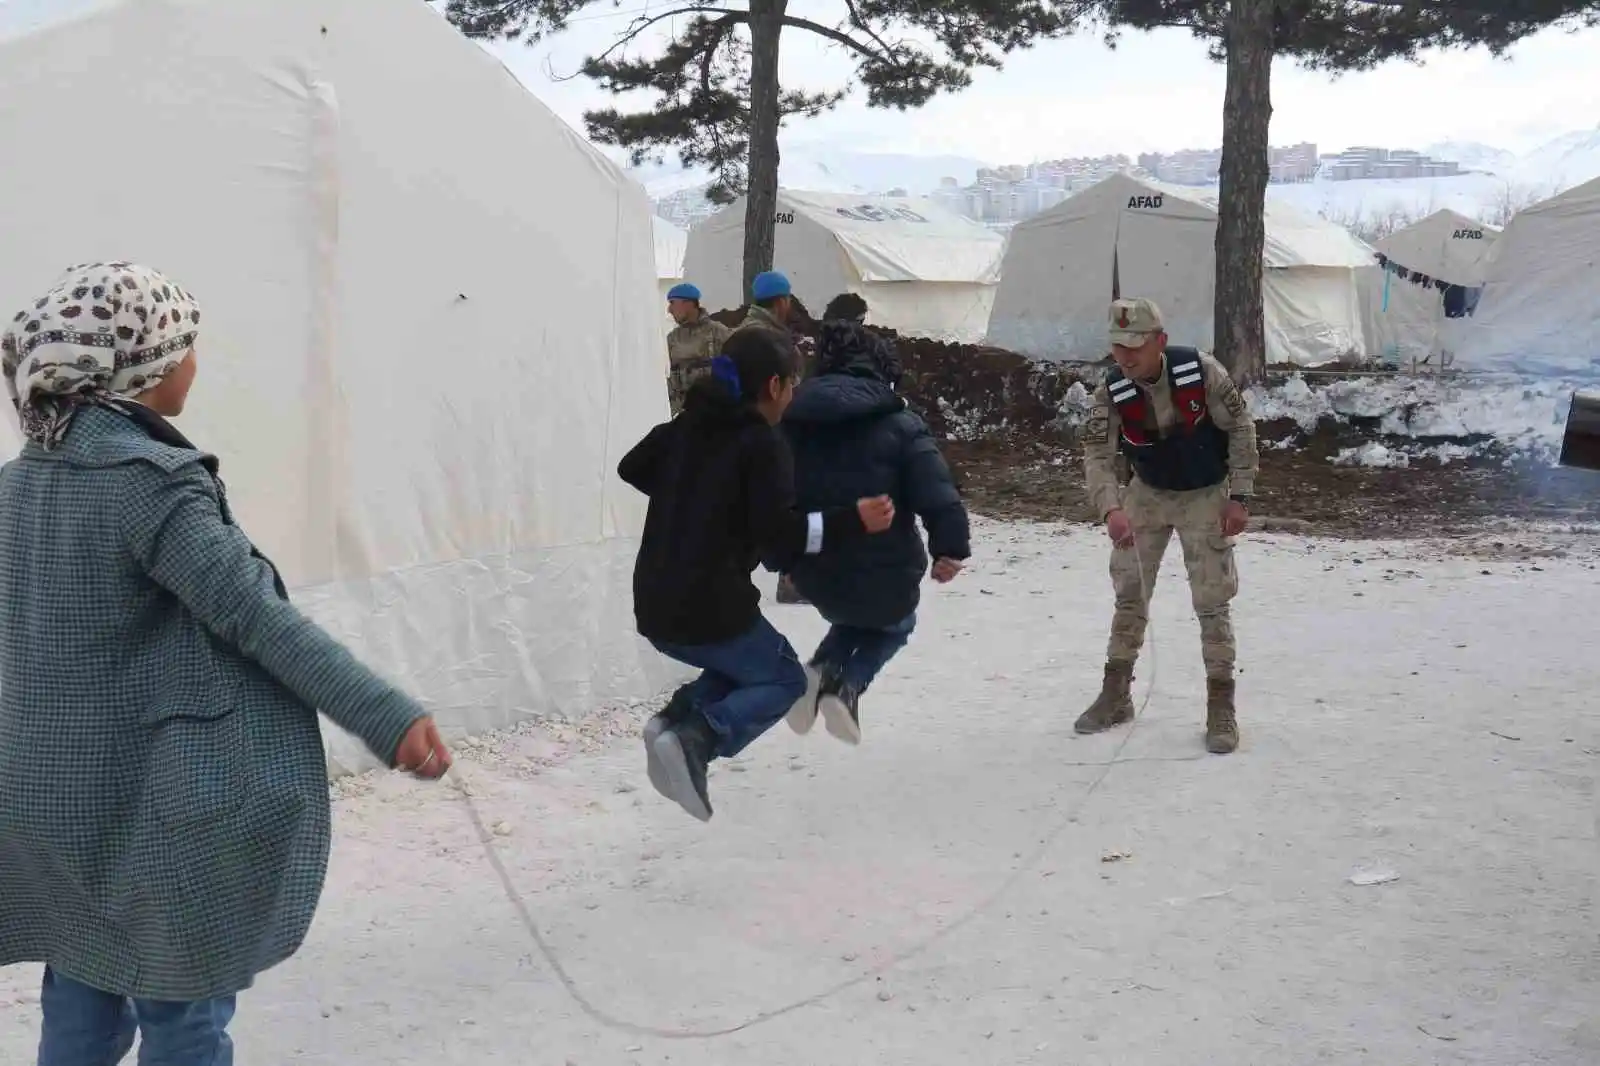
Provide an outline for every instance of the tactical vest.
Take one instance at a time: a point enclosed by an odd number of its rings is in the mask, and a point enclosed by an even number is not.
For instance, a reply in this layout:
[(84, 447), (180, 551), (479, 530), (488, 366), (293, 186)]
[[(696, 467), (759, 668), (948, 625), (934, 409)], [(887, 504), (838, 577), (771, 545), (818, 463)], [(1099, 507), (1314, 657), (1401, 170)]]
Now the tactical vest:
[(1109, 372), (1106, 383), (1111, 402), (1117, 407), (1120, 424), (1119, 450), (1126, 456), (1139, 479), (1153, 488), (1175, 491), (1189, 491), (1218, 485), (1228, 477), (1228, 437), (1209, 416), (1203, 370), (1198, 352), (1193, 348), (1168, 347), (1165, 352), (1171, 399), (1180, 421), (1165, 432), (1149, 428), (1155, 425), (1154, 413), (1145, 393), (1117, 367)]

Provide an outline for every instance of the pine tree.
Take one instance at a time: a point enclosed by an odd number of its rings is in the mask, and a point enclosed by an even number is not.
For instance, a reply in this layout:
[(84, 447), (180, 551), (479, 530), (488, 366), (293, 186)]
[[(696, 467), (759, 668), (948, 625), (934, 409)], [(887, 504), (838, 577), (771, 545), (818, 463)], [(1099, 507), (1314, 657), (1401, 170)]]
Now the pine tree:
[(1095, 13), (1112, 26), (1144, 29), (1183, 27), (1209, 43), (1212, 57), (1228, 63), (1216, 247), (1214, 352), (1241, 382), (1260, 379), (1266, 362), (1261, 267), (1265, 249), (1264, 196), (1270, 175), (1268, 130), (1271, 115), (1270, 70), (1275, 55), (1289, 56), (1312, 68), (1337, 73), (1370, 69), (1390, 60), (1416, 60), (1427, 50), (1484, 47), (1497, 56), (1525, 37), (1552, 26), (1579, 27), (1600, 25), (1600, 2), (1561, 0), (1202, 0), (1105, 0)]
[[(592, 139), (626, 149), (637, 166), (674, 148), (684, 167), (705, 167), (714, 175), (707, 197), (724, 204), (747, 195), (743, 273), (746, 290), (756, 274), (773, 266), (779, 163), (778, 134), (786, 119), (819, 115), (843, 100), (850, 88), (814, 93), (782, 88), (778, 76), (780, 44), (796, 32), (838, 46), (852, 58), (869, 106), (905, 110), (923, 105), (938, 94), (967, 88), (975, 68), (1000, 68), (1004, 56), (1039, 39), (1071, 30), (1076, 12), (1093, 8), (1092, 0), (839, 0), (835, 21), (818, 21), (789, 12), (789, 0), (683, 0), (635, 18), (609, 49), (586, 60), (581, 72), (612, 93), (652, 90), (659, 97), (651, 110), (626, 112), (613, 108), (588, 112), (584, 118)], [(577, 13), (601, 0), (446, 0), (445, 13), (462, 32), (472, 38), (537, 42), (565, 28)], [(642, 36), (677, 18), (671, 42), (645, 58), (633, 54)]]

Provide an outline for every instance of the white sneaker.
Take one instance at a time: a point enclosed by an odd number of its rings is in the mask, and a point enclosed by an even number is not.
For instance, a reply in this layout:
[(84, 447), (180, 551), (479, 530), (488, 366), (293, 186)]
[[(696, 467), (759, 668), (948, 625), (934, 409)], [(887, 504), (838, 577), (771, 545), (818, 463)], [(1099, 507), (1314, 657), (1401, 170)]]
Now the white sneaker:
[(862, 735), (859, 719), (859, 694), (853, 688), (836, 682), (824, 687), (817, 700), (817, 705), (829, 733), (841, 741), (852, 746), (857, 746), (861, 743)]
[(815, 724), (818, 712), (818, 695), (821, 679), (819, 673), (812, 665), (808, 664), (804, 666), (807, 682), (806, 693), (793, 704), (786, 716), (786, 720), (791, 729), (798, 735), (806, 735)]

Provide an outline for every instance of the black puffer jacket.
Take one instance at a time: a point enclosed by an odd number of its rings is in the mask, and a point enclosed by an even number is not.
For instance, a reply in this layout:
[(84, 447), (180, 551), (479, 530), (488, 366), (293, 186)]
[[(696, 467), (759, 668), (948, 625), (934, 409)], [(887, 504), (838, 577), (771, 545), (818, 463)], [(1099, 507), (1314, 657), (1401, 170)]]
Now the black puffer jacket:
[(890, 384), (899, 378), (899, 366), (888, 343), (855, 322), (830, 321), (823, 324), (818, 346), (819, 375), (800, 386), (782, 424), (794, 457), (797, 506), (804, 511), (844, 506), (860, 498), (885, 494), (894, 498), (897, 514), (893, 528), (881, 536), (855, 539), (832, 554), (806, 556), (792, 566), (791, 575), (798, 589), (832, 622), (874, 628), (891, 627), (916, 609), (930, 561), (915, 520), (922, 518), (934, 557), (965, 559), (970, 555), (968, 516), (935, 440), (923, 420), (909, 410)]

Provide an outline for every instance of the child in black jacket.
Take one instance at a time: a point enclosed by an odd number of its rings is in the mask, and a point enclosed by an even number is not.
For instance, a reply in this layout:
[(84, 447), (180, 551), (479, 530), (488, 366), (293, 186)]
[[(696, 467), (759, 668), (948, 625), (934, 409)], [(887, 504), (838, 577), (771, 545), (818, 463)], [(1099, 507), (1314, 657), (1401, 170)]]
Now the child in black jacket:
[[(896, 392), (902, 369), (891, 345), (864, 326), (867, 305), (858, 295), (846, 293), (835, 299), (826, 310), (819, 340), (817, 373), (799, 387), (782, 423), (794, 458), (796, 494), (803, 507), (817, 509), (860, 496), (891, 495), (898, 507), (891, 529), (882, 536), (842, 546), (838, 552), (799, 559), (790, 570), (797, 588), (832, 626), (808, 664), (818, 698), (797, 703), (787, 719), (797, 732), (807, 733), (820, 711), (830, 733), (852, 745), (861, 742), (859, 699), (890, 659), (905, 646), (914, 630), (921, 583), (928, 574), (942, 584), (955, 578), (970, 554), (968, 517), (949, 470), (928, 427)], [(915, 523), (920, 516), (929, 538), (926, 548)]]
[(804, 513), (794, 508), (793, 469), (787, 448), (774, 428), (794, 394), (794, 355), (761, 330), (737, 332), (712, 362), (711, 374), (693, 382), (678, 418), (654, 428), (618, 465), (621, 478), (651, 498), (633, 578), (637, 630), (664, 655), (704, 672), (674, 695), (668, 706), (645, 727), (645, 741), (651, 781), (658, 791), (704, 822), (712, 816), (705, 773), (711, 759), (736, 755), (779, 720), (807, 691), (807, 676), (790, 644), (762, 615), (751, 573), (764, 558), (788, 563), (887, 529), (893, 521), (893, 503), (884, 496)]

